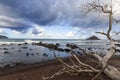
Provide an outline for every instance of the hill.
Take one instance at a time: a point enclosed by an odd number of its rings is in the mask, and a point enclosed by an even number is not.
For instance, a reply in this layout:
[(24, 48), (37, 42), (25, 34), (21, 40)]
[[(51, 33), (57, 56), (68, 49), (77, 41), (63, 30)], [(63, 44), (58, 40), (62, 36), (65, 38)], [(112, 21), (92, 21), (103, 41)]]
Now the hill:
[(86, 39), (89, 40), (101, 40), (99, 38), (93, 35), (94, 36), (92, 36)]
[(8, 39), (8, 37), (6, 36), (0, 35), (0, 39)]

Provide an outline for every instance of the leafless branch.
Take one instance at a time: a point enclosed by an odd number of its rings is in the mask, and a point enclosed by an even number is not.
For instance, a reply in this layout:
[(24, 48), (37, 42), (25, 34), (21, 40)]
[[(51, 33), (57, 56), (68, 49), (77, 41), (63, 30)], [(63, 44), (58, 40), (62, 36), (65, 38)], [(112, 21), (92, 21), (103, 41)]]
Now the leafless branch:
[(94, 32), (100, 34), (107, 36), (105, 35), (108, 35), (104, 32)]

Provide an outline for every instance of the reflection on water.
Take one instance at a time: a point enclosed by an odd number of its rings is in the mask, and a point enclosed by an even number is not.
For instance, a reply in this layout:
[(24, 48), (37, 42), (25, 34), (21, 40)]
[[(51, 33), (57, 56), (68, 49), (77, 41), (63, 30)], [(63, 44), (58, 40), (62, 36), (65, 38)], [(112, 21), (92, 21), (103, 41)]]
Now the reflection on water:
[[(54, 43), (59, 43), (61, 48), (66, 48), (65, 44), (69, 43), (73, 43), (80, 46), (82, 48), (86, 49), (90, 49), (99, 53), (104, 53), (104, 54), (108, 53), (108, 49), (110, 48), (107, 40), (87, 40), (71, 39), (70, 40), (64, 39), (61, 40), (57, 39), (58, 40), (54, 39), (40, 39), (32, 40), (16, 39), (13, 39), (9, 40), (1, 40), (0, 45), (0, 67), (3, 67), (7, 65), (13, 66), (16, 64), (14, 63), (19, 63), (30, 64), (39, 62), (49, 60), (56, 58), (55, 57), (54, 51), (44, 47), (30, 44), (30, 43), (35, 42), (43, 41), (41, 42), (46, 43), (51, 43), (56, 44)], [(63, 52), (55, 51), (56, 55), (62, 57), (66, 57), (70, 55), (69, 53)], [(25, 44), (25, 40), (27, 43), (27, 40), (29, 44)]]

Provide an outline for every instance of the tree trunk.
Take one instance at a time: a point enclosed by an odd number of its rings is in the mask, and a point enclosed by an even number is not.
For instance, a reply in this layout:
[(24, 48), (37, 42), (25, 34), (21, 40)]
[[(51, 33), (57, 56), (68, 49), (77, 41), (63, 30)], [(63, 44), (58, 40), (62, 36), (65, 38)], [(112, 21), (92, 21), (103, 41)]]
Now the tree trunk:
[[(105, 73), (103, 74), (106, 74), (110, 79), (115, 80), (120, 80), (120, 71), (115, 68), (115, 67), (108, 65), (107, 66), (103, 72)], [(103, 58), (97, 54), (93, 54), (93, 56), (97, 58), (99, 61), (100, 63), (103, 59)]]
[(105, 68), (104, 72), (107, 76), (113, 80), (120, 80), (120, 73), (115, 67), (108, 65), (106, 69)]

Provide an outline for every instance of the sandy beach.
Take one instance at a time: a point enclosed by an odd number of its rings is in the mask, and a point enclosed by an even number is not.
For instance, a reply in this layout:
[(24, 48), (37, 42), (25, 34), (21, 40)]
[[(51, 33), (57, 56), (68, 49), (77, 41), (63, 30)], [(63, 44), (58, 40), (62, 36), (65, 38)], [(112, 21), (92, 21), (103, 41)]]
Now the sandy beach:
[[(0, 80), (42, 80), (42, 76), (44, 75), (45, 76), (49, 76), (62, 68), (61, 63), (55, 60), (50, 60), (52, 61), (48, 61), (46, 62), (40, 63), (29, 65), (27, 65), (19, 64), (11, 68), (7, 67), (3, 69), (1, 69), (0, 78)], [(96, 75), (94, 74), (90, 74), (82, 73), (77, 76), (71, 76), (67, 74), (64, 74), (60, 76), (58, 76), (52, 79), (48, 79), (51, 80), (89, 80), (94, 76)], [(112, 58), (109, 63), (110, 64), (111, 64), (118, 68), (120, 67), (120, 61), (119, 63), (120, 58), (116, 57), (117, 58)], [(95, 80), (111, 80), (103, 74), (97, 79)], [(87, 63), (88, 63), (90, 64), (88, 65), (97, 66), (92, 64), (93, 63), (89, 63), (89, 61), (86, 57), (80, 57), (81, 60)], [(70, 64), (71, 64), (68, 59), (69, 58), (64, 58), (64, 61)]]

